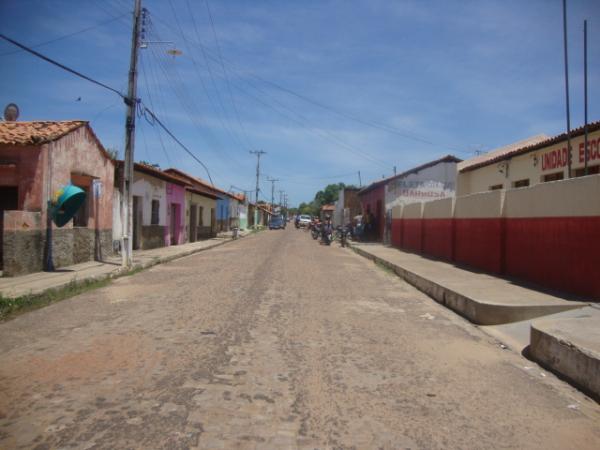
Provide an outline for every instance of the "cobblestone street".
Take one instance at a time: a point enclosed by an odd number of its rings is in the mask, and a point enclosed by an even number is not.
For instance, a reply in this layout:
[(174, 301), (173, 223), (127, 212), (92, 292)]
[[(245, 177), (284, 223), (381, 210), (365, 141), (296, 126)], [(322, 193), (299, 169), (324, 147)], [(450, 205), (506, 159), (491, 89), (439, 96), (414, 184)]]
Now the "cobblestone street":
[(0, 449), (134, 449), (241, 448), (273, 449), (460, 448), (552, 448), (597, 449), (600, 438), (600, 406), (521, 355), (502, 349), (491, 337), (399, 279), (347, 249), (317, 245), (307, 233), (288, 226), (288, 230), (264, 232), (118, 280), (107, 286), (0, 323)]

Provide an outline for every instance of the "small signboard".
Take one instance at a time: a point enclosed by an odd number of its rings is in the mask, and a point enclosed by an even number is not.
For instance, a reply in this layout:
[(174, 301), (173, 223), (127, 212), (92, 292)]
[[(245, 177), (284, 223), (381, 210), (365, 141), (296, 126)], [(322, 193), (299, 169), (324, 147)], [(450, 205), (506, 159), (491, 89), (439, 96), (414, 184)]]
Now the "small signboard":
[(102, 194), (102, 181), (98, 179), (94, 179), (92, 182), (92, 190), (94, 198), (100, 198)]

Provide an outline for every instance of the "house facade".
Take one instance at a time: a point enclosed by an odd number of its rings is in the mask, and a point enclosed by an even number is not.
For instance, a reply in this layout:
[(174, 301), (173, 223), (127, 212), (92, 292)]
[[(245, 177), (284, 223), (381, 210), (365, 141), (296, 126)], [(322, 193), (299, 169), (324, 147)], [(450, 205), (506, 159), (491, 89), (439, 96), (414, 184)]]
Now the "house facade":
[[(43, 270), (50, 252), (55, 268), (101, 258), (112, 253), (112, 208), (115, 164), (86, 121), (37, 121), (33, 122), (0, 122), (0, 193), (1, 257), (3, 274), (11, 276)], [(64, 226), (58, 229), (51, 219), (52, 215), (48, 205), (59, 189), (71, 183), (86, 192), (86, 199), (73, 218)]]
[[(553, 137), (540, 135), (487, 153), (465, 161), (458, 165), (458, 184), (457, 195), (465, 195), (485, 191), (527, 187), (546, 182), (557, 181), (569, 178), (569, 157), (566, 133)], [(586, 160), (584, 147), (585, 135), (584, 128), (580, 127), (571, 131), (571, 177), (578, 177), (586, 174)], [(587, 175), (600, 174), (600, 120), (588, 125)]]
[(198, 240), (211, 238), (216, 236), (216, 223), (215, 212), (217, 196), (192, 187), (186, 187), (186, 236), (188, 242), (194, 242)]
[[(186, 221), (188, 210), (186, 191), (188, 186), (186, 182), (149, 165), (134, 163), (134, 180), (132, 188), (133, 199), (132, 212), (133, 227), (132, 246), (133, 250), (148, 249), (180, 244), (188, 240)], [(113, 247), (119, 248), (122, 235), (122, 225), (121, 198), (123, 162), (119, 161), (118, 166), (113, 207)]]
[(390, 244), (390, 239), (392, 223), (392, 209), (413, 203), (419, 203), (439, 199), (450, 198), (455, 196), (457, 164), (462, 161), (451, 154), (426, 163), (408, 170), (404, 172), (378, 181), (361, 190), (358, 194), (362, 208), (362, 213), (372, 221), (372, 233), (371, 238)]
[(358, 196), (359, 188), (344, 188), (339, 191), (338, 199), (335, 203), (335, 210), (333, 216), (333, 222), (334, 226), (340, 226), (348, 224), (355, 216), (360, 214), (361, 210), (361, 205)]

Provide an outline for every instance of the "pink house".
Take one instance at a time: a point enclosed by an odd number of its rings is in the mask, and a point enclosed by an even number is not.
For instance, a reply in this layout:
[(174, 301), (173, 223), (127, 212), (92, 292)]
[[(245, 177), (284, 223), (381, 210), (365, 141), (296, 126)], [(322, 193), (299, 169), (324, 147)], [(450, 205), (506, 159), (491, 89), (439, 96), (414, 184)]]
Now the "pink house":
[(184, 230), (185, 226), (185, 182), (180, 184), (170, 183), (166, 183), (167, 213), (167, 225), (165, 228), (165, 246), (181, 244), (185, 242), (185, 234)]

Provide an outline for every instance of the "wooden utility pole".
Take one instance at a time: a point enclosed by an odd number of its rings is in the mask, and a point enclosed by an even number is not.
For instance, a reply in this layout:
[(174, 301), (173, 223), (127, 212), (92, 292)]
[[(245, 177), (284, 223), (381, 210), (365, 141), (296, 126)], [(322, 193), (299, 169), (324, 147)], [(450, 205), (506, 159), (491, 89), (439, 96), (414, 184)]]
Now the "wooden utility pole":
[(122, 240), (121, 244), (122, 260), (123, 267), (131, 267), (132, 261), (133, 223), (132, 217), (133, 211), (133, 197), (132, 193), (134, 160), (135, 128), (135, 124), (137, 101), (137, 66), (139, 42), (141, 5), (141, 0), (135, 0), (134, 5), (132, 38), (129, 75), (128, 82), (128, 93), (125, 102), (127, 107), (124, 158), (123, 182), (121, 202), (122, 222)]

